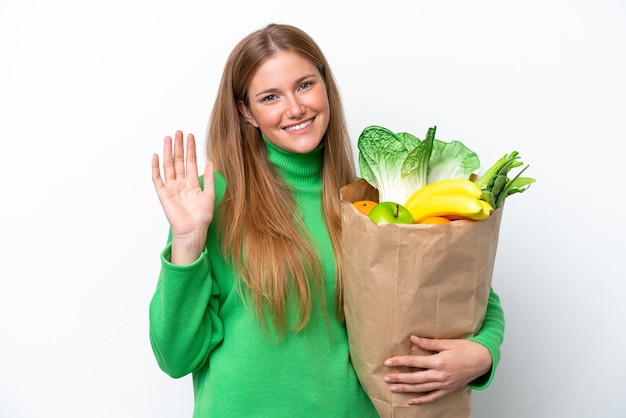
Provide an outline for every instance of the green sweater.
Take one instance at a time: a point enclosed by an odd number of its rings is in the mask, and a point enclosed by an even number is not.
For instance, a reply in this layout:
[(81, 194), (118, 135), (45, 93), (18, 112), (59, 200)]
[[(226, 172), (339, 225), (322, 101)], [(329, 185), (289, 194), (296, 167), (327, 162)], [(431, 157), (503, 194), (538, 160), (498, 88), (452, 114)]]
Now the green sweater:
[[(217, 211), (209, 231), (205, 250), (194, 263), (183, 267), (169, 263), (171, 247), (169, 241), (161, 256), (161, 273), (150, 306), (150, 337), (154, 353), (160, 367), (175, 379), (192, 373), (195, 400), (194, 417), (360, 417), (378, 417), (377, 413), (361, 387), (350, 363), (346, 327), (334, 315), (335, 266), (331, 243), (323, 219), (321, 207), (322, 182), (321, 177), (322, 147), (308, 154), (289, 153), (267, 143), (269, 159), (287, 183), (293, 187), (300, 214), (318, 246), (323, 264), (330, 331), (317, 303), (306, 327), (298, 333), (291, 332), (281, 340), (270, 328), (269, 337), (263, 330), (255, 316), (243, 302), (234, 285), (235, 279), (232, 267), (222, 256), (217, 243), (215, 225), (221, 222)], [(497, 295), (492, 292), (483, 329), (474, 339), (486, 346), (492, 353), (494, 361), (493, 371), (474, 387), (481, 390), (490, 383), (498, 361), (504, 325), (502, 312)], [(227, 184), (222, 175), (215, 172), (216, 208), (224, 193)], [(290, 322), (297, 321), (297, 311)]]

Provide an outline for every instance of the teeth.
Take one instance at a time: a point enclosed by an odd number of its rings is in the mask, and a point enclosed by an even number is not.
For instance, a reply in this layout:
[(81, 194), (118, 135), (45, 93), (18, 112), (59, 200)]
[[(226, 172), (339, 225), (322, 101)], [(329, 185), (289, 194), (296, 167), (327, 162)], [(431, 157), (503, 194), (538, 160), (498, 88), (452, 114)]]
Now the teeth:
[(293, 131), (305, 128), (305, 127), (310, 125), (313, 122), (310, 120), (308, 120), (300, 124), (286, 128), (284, 129), (288, 131)]

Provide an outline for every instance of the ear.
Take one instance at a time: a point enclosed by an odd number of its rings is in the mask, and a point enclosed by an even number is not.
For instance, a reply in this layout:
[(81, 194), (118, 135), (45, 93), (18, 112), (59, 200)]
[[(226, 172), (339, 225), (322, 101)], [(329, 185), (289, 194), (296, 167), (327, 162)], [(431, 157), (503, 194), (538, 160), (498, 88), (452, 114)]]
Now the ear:
[(237, 107), (241, 115), (245, 118), (247, 122), (251, 124), (258, 129), (258, 125), (254, 117), (244, 102), (240, 100), (240, 101), (237, 102)]

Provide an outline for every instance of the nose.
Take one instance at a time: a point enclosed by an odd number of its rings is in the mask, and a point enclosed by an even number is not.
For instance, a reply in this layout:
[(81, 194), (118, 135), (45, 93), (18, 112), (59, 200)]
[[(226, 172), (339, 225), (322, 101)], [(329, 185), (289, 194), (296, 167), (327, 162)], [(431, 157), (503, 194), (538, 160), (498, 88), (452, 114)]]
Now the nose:
[(305, 113), (305, 107), (301, 101), (297, 96), (293, 96), (288, 99), (286, 113), (291, 118), (297, 118), (301, 116)]

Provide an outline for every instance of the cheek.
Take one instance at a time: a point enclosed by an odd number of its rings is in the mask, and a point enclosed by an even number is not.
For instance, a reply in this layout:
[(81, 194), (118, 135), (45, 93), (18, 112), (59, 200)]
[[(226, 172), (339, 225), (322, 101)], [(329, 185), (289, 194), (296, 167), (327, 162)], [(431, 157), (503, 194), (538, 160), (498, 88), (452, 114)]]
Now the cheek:
[(315, 107), (317, 107), (319, 111), (329, 111), (329, 102), (327, 93), (325, 89), (319, 89), (314, 97), (315, 105)]
[(319, 94), (316, 103), (315, 107), (313, 107), (318, 114), (318, 115), (323, 114), (325, 115), (326, 123), (326, 128), (327, 128), (330, 116), (330, 106), (327, 95), (324, 93)]
[(266, 108), (259, 109), (255, 111), (254, 116), (256, 121), (259, 126), (263, 126), (274, 125), (280, 123), (282, 116), (280, 111), (277, 106), (270, 109)]

